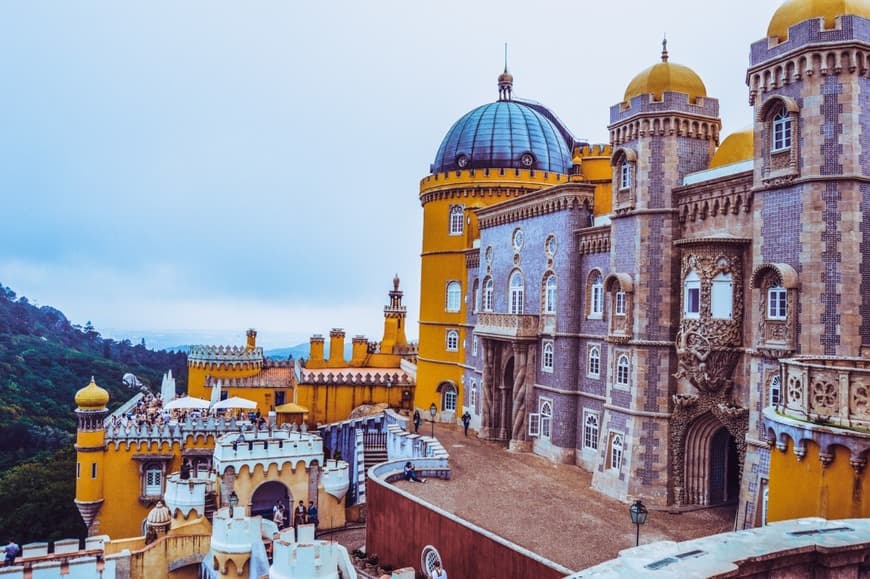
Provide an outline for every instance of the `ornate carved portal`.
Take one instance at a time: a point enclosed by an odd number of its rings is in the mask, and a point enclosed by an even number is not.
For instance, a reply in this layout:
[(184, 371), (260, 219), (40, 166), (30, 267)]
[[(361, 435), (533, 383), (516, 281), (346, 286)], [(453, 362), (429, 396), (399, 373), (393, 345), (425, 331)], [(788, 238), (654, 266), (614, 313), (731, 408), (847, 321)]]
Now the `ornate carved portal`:
[[(710, 484), (715, 448), (713, 439), (723, 426), (732, 438), (736, 447), (737, 481), (741, 478), (746, 450), (745, 436), (748, 428), (748, 410), (731, 402), (725, 390), (716, 393), (702, 392), (698, 395), (674, 394), (674, 411), (671, 418), (670, 437), (670, 448), (674, 489), (674, 502), (676, 506), (695, 504), (709, 504), (712, 496), (717, 496)], [(726, 493), (723, 498), (729, 498)]]
[(510, 442), (511, 449), (526, 451), (532, 449), (528, 433), (528, 414), (533, 402), (532, 398), (533, 390), (529, 377), (535, 374), (529, 370), (534, 363), (529, 343), (498, 340), (483, 338), (484, 361), (482, 422), (480, 436), (485, 439)]

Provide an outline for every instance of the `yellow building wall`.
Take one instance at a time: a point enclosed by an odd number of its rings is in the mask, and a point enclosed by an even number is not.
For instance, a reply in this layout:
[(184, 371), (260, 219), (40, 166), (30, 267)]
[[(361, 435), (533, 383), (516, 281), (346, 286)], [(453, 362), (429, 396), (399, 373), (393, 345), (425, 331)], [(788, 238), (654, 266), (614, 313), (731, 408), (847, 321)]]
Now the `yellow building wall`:
[(307, 423), (311, 426), (345, 420), (349, 417), (354, 408), (362, 404), (372, 404), (385, 403), (392, 407), (401, 407), (403, 400), (402, 394), (404, 390), (409, 390), (412, 397), (415, 389), (409, 385), (397, 385), (390, 387), (383, 385), (351, 385), (343, 384), (325, 385), (299, 384), (297, 395), (297, 404), (308, 409)]
[(261, 370), (259, 366), (253, 364), (245, 368), (240, 367), (236, 368), (230, 366), (220, 365), (212, 365), (190, 364), (188, 367), (188, 395), (204, 399), (209, 400), (211, 396), (211, 389), (206, 387), (206, 376), (211, 376), (217, 378), (243, 378), (258, 375)]
[(850, 452), (846, 447), (834, 446), (834, 460), (824, 469), (819, 459), (819, 446), (807, 440), (805, 457), (799, 462), (793, 452), (794, 444), (789, 438), (786, 453), (775, 450), (771, 450), (768, 508), (768, 522), (772, 522), (803, 517), (823, 517), (831, 519), (870, 517), (870, 502), (866, 498), (870, 489), (870, 477), (866, 477), (866, 470), (858, 475), (850, 464)]

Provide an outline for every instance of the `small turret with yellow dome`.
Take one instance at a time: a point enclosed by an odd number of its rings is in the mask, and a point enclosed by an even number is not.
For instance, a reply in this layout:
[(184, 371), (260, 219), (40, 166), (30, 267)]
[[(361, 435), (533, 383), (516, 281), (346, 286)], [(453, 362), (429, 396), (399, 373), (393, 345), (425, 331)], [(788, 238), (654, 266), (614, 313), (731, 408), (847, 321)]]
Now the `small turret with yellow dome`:
[(770, 21), (767, 33), (767, 37), (776, 37), (781, 42), (788, 40), (789, 28), (801, 22), (812, 19), (824, 18), (823, 28), (828, 30), (836, 26), (835, 18), (846, 15), (856, 15), (870, 20), (870, 1), (866, 0), (788, 0), (777, 9)]
[(75, 503), (90, 534), (98, 534), (99, 528), (96, 517), (104, 501), (103, 490), (105, 443), (105, 431), (103, 422), (108, 413), (107, 405), (110, 398), (106, 390), (98, 386), (92, 376), (90, 383), (76, 393), (75, 398), (78, 427), (75, 447), (77, 454), (76, 498)]
[(748, 126), (727, 136), (715, 152), (709, 164), (710, 169), (750, 160), (754, 158), (754, 130), (752, 126)]
[(109, 401), (109, 393), (104, 389), (97, 385), (93, 376), (89, 384), (78, 391), (75, 396), (75, 403), (79, 409), (92, 411), (105, 409)]
[(707, 96), (706, 88), (702, 80), (693, 70), (686, 66), (669, 62), (666, 39), (663, 39), (662, 46), (661, 61), (637, 74), (631, 81), (626, 88), (623, 101), (628, 102), (633, 98), (643, 94), (651, 94), (655, 100), (662, 100), (665, 92), (687, 93), (690, 102), (695, 102), (698, 98)]

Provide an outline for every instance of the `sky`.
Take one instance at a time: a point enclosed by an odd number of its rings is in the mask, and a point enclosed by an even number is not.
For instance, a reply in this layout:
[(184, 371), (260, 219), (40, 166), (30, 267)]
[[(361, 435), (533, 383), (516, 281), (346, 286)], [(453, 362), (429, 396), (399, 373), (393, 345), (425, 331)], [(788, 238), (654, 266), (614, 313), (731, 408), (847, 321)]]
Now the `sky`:
[(417, 337), (422, 211), (417, 194), (443, 136), (463, 113), (497, 98), (496, 78), (504, 66), (504, 46), (507, 42), (515, 96), (540, 101), (553, 110), (578, 138), (607, 143), (608, 107), (620, 101), (631, 77), (659, 60), (662, 36), (667, 35), (670, 61), (689, 66), (703, 78), (709, 95), (719, 99), (724, 135), (752, 122), (745, 80), (750, 42), (761, 39), (780, 0), (587, 2), (353, 1), (311, 2), (211, 0), (77, 1), (7, 0), (0, 7), (0, 282), (36, 303), (61, 308), (74, 323), (92, 322), (105, 336), (140, 338), (155, 348), (187, 343), (243, 344), (245, 329), (254, 326), (264, 347), (290, 346), (336, 327), (377, 341), (383, 330), (383, 308), (396, 273), (406, 296), (409, 338)]

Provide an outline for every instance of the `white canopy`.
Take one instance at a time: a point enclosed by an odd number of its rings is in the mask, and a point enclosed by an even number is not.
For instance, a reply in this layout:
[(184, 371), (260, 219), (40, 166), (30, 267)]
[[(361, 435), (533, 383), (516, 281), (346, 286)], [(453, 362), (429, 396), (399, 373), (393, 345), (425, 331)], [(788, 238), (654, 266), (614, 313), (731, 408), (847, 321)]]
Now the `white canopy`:
[(185, 397), (170, 401), (164, 405), (164, 408), (169, 410), (186, 409), (208, 409), (210, 404), (209, 401), (194, 397), (186, 396)]
[(212, 407), (213, 410), (224, 409), (254, 409), (257, 407), (257, 403), (253, 401), (239, 397), (231, 397), (227, 399), (216, 403)]

